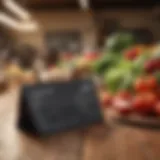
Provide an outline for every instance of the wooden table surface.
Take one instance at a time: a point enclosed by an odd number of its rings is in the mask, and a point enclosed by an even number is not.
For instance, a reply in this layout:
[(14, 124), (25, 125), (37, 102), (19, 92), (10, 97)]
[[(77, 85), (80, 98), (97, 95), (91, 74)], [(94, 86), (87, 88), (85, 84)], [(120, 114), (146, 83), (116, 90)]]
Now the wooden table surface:
[(21, 133), (16, 129), (15, 125), (17, 114), (17, 104), (18, 90), (14, 90), (0, 96), (0, 160), (160, 160), (160, 131), (143, 130), (134, 128), (130, 128), (127, 126), (121, 126), (115, 127), (111, 125), (100, 125), (91, 127), (85, 130), (76, 130), (65, 133), (62, 133), (46, 139), (44, 137), (43, 139), (33, 138)]

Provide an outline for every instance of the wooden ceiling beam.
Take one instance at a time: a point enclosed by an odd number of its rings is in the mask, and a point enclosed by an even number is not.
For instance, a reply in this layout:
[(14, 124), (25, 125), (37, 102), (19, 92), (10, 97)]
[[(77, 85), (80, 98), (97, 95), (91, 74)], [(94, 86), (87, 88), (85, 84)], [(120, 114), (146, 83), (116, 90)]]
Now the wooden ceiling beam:
[[(144, 0), (138, 1), (140, 0), (129, 0), (131, 1), (126, 0), (53, 0), (55, 1), (51, 0), (28, 0), (28, 7), (32, 9), (45, 10), (62, 10), (66, 9), (70, 10), (75, 9), (80, 9), (80, 3), (82, 7), (86, 7), (85, 6), (85, 1), (87, 2), (88, 1), (90, 8), (94, 9), (95, 10), (104, 9), (121, 8), (150, 8), (156, 5), (160, 5), (160, 2), (157, 2), (157, 0), (147, 0), (149, 1)], [(84, 6), (83, 5), (84, 3)]]

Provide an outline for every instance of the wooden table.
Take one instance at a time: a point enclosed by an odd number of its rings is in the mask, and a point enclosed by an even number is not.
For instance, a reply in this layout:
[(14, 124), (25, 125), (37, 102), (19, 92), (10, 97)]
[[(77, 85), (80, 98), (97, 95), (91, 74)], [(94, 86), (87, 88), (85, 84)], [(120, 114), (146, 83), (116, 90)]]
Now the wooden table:
[(21, 133), (16, 129), (15, 125), (17, 114), (17, 107), (16, 100), (18, 96), (18, 90), (14, 90), (4, 95), (0, 96), (0, 155), (0, 160), (160, 160), (160, 131), (142, 130), (134, 128), (130, 128), (127, 126), (120, 126), (116, 127), (108, 125), (103, 125), (95, 126), (91, 127), (86, 130), (76, 130), (65, 133), (59, 134), (47, 139), (43, 138), (44, 139), (33, 138)]

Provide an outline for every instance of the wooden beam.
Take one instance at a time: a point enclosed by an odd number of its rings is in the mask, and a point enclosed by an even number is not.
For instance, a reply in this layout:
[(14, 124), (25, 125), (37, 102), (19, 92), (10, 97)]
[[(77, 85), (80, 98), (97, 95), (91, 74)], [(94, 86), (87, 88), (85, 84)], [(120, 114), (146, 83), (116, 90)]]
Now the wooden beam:
[(137, 1), (139, 0), (132, 1), (128, 1), (120, 0), (122, 1), (114, 0), (115, 1), (108, 0), (104, 1), (106, 0), (97, 1), (99, 0), (92, 0), (91, 7), (94, 9), (107, 9), (120, 8), (124, 9), (122, 8), (152, 8), (154, 6), (160, 5), (160, 2), (154, 1), (156, 0), (148, 1), (143, 1), (145, 0)]

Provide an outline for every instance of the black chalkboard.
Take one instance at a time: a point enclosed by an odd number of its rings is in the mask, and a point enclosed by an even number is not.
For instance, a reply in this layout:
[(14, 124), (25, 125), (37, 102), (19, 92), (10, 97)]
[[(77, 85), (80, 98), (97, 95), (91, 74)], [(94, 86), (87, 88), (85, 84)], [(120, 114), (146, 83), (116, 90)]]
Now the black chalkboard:
[(84, 127), (94, 123), (101, 122), (102, 120), (100, 109), (99, 101), (97, 97), (95, 88), (93, 82), (89, 80), (78, 80), (70, 82), (63, 82), (48, 84), (39, 84), (32, 86), (25, 86), (22, 90), (21, 95), (20, 112), (19, 123), (19, 127), (24, 130), (35, 133), (35, 134), (46, 135), (74, 128)]

